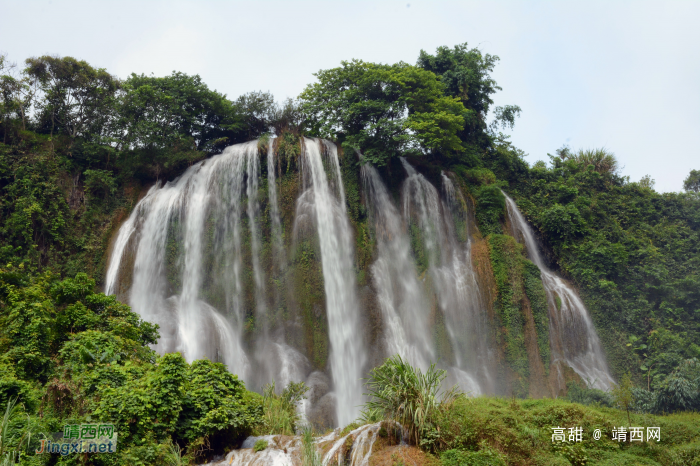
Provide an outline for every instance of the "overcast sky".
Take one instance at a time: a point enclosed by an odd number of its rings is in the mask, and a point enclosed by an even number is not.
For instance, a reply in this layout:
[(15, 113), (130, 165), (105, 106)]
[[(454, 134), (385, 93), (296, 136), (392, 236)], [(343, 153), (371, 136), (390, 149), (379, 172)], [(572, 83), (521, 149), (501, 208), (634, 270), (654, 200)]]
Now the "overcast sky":
[(502, 58), (493, 75), (503, 89), (495, 97), (496, 105), (517, 104), (524, 110), (512, 134), (512, 142), (526, 152), (528, 161), (548, 160), (547, 154), (568, 143), (573, 149), (603, 146), (617, 155), (624, 172), (633, 182), (648, 174), (656, 180), (656, 191), (679, 191), (689, 171), (700, 167), (700, 1), (626, 2), (445, 1), (327, 1), (321, 2), (269, 1), (243, 2), (221, 1), (15, 1), (1, 0), (0, 50), (13, 62), (44, 54), (71, 55), (124, 78), (132, 72), (163, 76), (175, 70), (200, 75), (209, 86), (233, 98), (252, 90), (271, 91), (279, 100), (295, 96), (314, 79), (313, 73), (353, 58), (383, 63), (415, 62), (421, 49), (432, 52), (437, 46), (465, 43)]

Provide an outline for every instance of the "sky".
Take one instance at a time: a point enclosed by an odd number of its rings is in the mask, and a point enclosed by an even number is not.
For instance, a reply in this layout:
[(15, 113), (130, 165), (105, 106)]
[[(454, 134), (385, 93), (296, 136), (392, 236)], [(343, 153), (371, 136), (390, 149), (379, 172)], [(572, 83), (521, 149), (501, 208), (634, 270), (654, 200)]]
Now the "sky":
[(21, 62), (27, 57), (51, 54), (76, 57), (125, 79), (131, 72), (164, 76), (175, 70), (198, 75), (211, 87), (233, 98), (254, 90), (271, 91), (279, 101), (299, 94), (319, 70), (338, 66), (342, 60), (358, 59), (385, 63), (415, 63), (421, 49), (432, 52), (439, 46), (464, 43), (501, 58), (492, 75), (503, 89), (493, 97), (496, 105), (517, 104), (523, 111), (510, 135), (513, 143), (527, 153), (526, 161), (549, 160), (547, 154), (566, 144), (573, 149), (603, 147), (617, 155), (624, 175), (634, 182), (649, 174), (655, 181), (658, 192), (680, 191), (690, 169), (700, 169), (700, 1), (482, 1), (334, 1), (154, 1), (1, 0), (0, 53), (6, 53), (11, 61)]

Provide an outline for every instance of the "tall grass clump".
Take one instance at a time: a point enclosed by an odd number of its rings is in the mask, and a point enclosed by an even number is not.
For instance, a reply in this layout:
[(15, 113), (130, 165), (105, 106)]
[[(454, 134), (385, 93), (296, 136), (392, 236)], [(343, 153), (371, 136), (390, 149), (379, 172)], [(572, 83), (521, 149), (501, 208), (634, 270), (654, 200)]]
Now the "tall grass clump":
[(16, 399), (8, 401), (5, 412), (0, 423), (0, 466), (7, 466), (16, 464), (20, 457), (23, 445), (28, 445), (30, 440), (31, 435), (29, 429), (29, 421), (28, 417), (25, 425), (17, 419), (20, 415), (20, 407), (16, 403)]
[(263, 390), (263, 420), (259, 433), (263, 435), (271, 435), (275, 434), (290, 435), (294, 435), (297, 429), (300, 417), (297, 411), (297, 407), (301, 400), (306, 398), (306, 392), (310, 389), (302, 382), (291, 382), (284, 388), (280, 394), (276, 394), (275, 385), (274, 380), (272, 383), (265, 386)]
[(439, 409), (449, 407), (461, 394), (456, 387), (446, 391), (441, 390), (441, 384), (446, 376), (446, 370), (437, 369), (433, 363), (425, 373), (404, 361), (398, 354), (386, 360), (381, 366), (373, 369), (366, 384), (369, 391), (370, 400), (365, 405), (365, 412), (373, 411), (381, 413), (385, 419), (397, 422), (407, 431), (410, 440), (419, 445), (420, 436), (426, 427), (432, 424), (433, 418)]
[(322, 466), (322, 459), (317, 451), (313, 436), (313, 432), (310, 426), (305, 426), (302, 431), (302, 466)]

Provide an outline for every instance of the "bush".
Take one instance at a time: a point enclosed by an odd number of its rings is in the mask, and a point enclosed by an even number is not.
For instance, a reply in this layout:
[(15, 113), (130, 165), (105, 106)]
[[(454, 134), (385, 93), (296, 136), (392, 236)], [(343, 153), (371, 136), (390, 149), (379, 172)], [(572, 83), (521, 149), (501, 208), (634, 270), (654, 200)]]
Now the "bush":
[(542, 214), (542, 225), (544, 230), (554, 242), (564, 240), (574, 237), (579, 234), (583, 229), (584, 220), (581, 217), (580, 213), (576, 207), (570, 204), (566, 206), (557, 203), (552, 207), (546, 210)]
[(572, 381), (567, 384), (567, 399), (572, 402), (587, 405), (597, 405), (607, 407), (613, 407), (614, 401), (609, 393), (603, 391), (598, 389), (590, 388), (583, 386), (578, 383)]
[(258, 428), (258, 432), (265, 435), (279, 434), (286, 435), (295, 435), (300, 419), (297, 409), (297, 406), (301, 400), (306, 398), (305, 394), (310, 389), (302, 382), (290, 382), (278, 396), (275, 392), (275, 382), (270, 383), (263, 388), (263, 399), (262, 397), (263, 411), (262, 422)]
[(479, 223), (479, 227), (484, 235), (495, 233), (502, 233), (501, 221), (504, 219), (505, 211), (505, 197), (499, 187), (495, 185), (489, 184), (481, 187), (475, 191), (476, 205), (476, 217)]
[(367, 385), (371, 399), (365, 405), (365, 409), (376, 410), (384, 414), (385, 419), (395, 421), (402, 425), (407, 431), (411, 440), (415, 441), (416, 446), (420, 444), (419, 439), (425, 428), (431, 424), (434, 414), (439, 408), (451, 405), (460, 394), (455, 387), (445, 392), (441, 392), (441, 385), (446, 376), (446, 370), (436, 369), (433, 363), (424, 375), (419, 369), (413, 367), (402, 359), (398, 354), (386, 360), (381, 366), (372, 369)]

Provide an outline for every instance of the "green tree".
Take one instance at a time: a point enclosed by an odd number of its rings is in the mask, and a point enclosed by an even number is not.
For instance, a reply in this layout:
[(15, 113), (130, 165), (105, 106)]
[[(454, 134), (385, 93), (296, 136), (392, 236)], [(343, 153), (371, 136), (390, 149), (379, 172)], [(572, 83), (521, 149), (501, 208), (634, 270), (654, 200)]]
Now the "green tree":
[(691, 170), (688, 176), (684, 181), (684, 190), (691, 192), (700, 193), (700, 170)]
[(457, 98), (443, 95), (444, 86), (432, 72), (403, 63), (391, 65), (377, 64), (354, 60), (349, 62), (343, 62), (341, 67), (320, 71), (315, 74), (319, 82), (308, 86), (300, 96), (301, 106), (306, 115), (312, 133), (323, 137), (336, 138), (361, 151), (366, 161), (378, 165), (385, 165), (391, 157), (402, 155), (418, 155), (435, 152), (450, 156), (463, 150), (458, 134), (463, 128), (467, 111)]
[(3, 141), (7, 143), (7, 136), (9, 128), (9, 121), (12, 117), (16, 117), (20, 119), (22, 123), (22, 128), (26, 130), (26, 125), (30, 108), (32, 104), (35, 90), (27, 76), (18, 76), (16, 64), (8, 61), (6, 55), (0, 55), (0, 122), (4, 127), (4, 137)]
[(201, 79), (199, 75), (190, 76), (180, 72), (174, 72), (171, 76), (159, 77), (132, 74), (124, 83), (124, 91), (119, 103), (119, 117), (120, 147), (125, 148), (172, 149), (173, 147), (186, 145), (197, 150), (210, 151), (214, 149), (215, 141), (222, 138), (228, 138), (228, 143), (237, 142), (243, 123), (236, 107), (224, 95), (210, 89)]
[(631, 425), (630, 415), (629, 413), (630, 409), (634, 404), (633, 384), (629, 372), (622, 377), (622, 378), (618, 384), (614, 386), (611, 393), (615, 402), (619, 407), (627, 412), (628, 420), (628, 426)]
[[(499, 59), (496, 55), (484, 54), (477, 48), (469, 49), (467, 42), (451, 48), (444, 46), (438, 47), (434, 55), (421, 50), (417, 64), (420, 67), (436, 74), (445, 86), (445, 94), (460, 99), (465, 108), (470, 112), (466, 113), (465, 126), (460, 135), (463, 141), (484, 146), (491, 144), (486, 135), (486, 119), (493, 101), (491, 96), (501, 89), (490, 75)], [(513, 128), (515, 120), (522, 110), (514, 104), (494, 108), (494, 120), (491, 128), (494, 133), (500, 126)]]
[(273, 95), (268, 92), (250, 92), (239, 97), (235, 102), (238, 111), (243, 121), (244, 127), (244, 131), (247, 139), (254, 139), (269, 131), (271, 126), (276, 118), (278, 109), (275, 103)]
[(117, 93), (120, 87), (120, 81), (103, 69), (96, 69), (84, 61), (80, 61), (72, 57), (44, 56), (27, 59), (25, 73), (32, 81), (37, 83), (42, 94), (36, 102), (38, 111), (37, 115), (39, 128), (46, 132), (66, 134), (73, 139), (80, 137), (97, 142), (103, 141), (109, 134), (109, 129), (114, 118)]
[(198, 75), (191, 76), (176, 71), (171, 76), (159, 77), (132, 74), (124, 83), (118, 106), (119, 117), (116, 123), (117, 148), (123, 152), (120, 165), (128, 174), (144, 170), (148, 175), (157, 177), (175, 173), (208, 154), (222, 150), (225, 146), (245, 140), (246, 134), (244, 120), (237, 107), (222, 94), (209, 89)]

